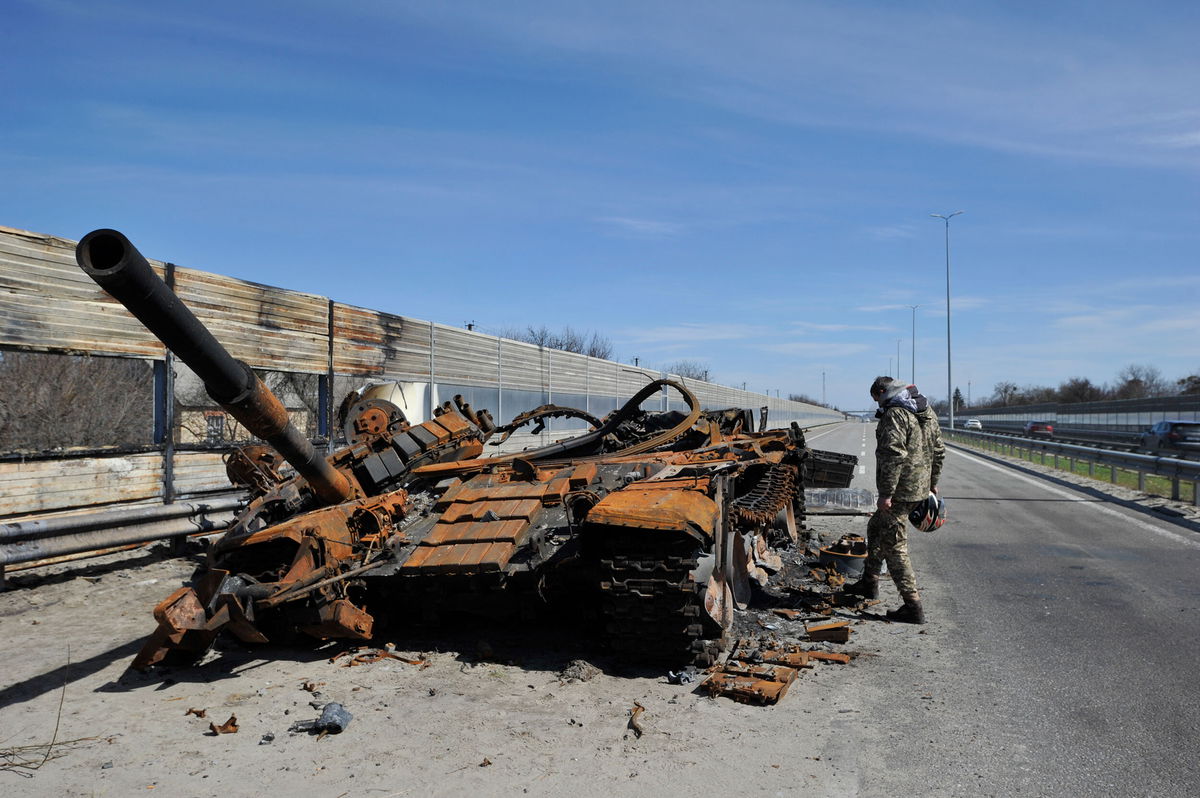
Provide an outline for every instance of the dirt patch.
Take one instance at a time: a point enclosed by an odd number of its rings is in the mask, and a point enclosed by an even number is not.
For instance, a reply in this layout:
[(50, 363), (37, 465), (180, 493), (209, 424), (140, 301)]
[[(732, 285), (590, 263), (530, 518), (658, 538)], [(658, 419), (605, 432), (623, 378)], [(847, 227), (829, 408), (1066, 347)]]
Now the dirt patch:
[[(760, 708), (702, 696), (695, 683), (671, 684), (666, 672), (646, 672), (615, 659), (596, 642), (594, 631), (547, 623), (530, 627), (481, 622), (370, 644), (393, 654), (347, 668), (344, 641), (309, 647), (249, 649), (224, 641), (196, 668), (133, 672), (126, 667), (153, 626), (149, 608), (191, 577), (194, 561), (169, 557), (162, 545), (13, 576), (11, 590), (0, 594), (0, 623), (5, 639), (0, 697), (0, 749), (41, 752), (54, 735), (60, 743), (40, 771), (0, 770), (0, 790), (65, 795), (215, 795), (301, 790), (310, 795), (560, 794), (565, 788), (585, 798), (614, 792), (676, 794), (748, 787), (786, 795), (801, 788), (826, 793), (850, 792), (856, 779), (852, 768), (843, 767), (846, 717), (838, 707), (858, 707), (854, 682), (871, 677), (873, 657), (806, 669), (779, 706)], [(805, 577), (809, 564), (800, 551), (789, 551), (783, 569), (739, 619), (739, 634), (804, 642), (804, 619), (787, 620), (771, 610), (795, 603), (796, 590), (829, 590)], [(849, 644), (813, 646), (874, 655), (895, 628), (844, 613), (855, 633)], [(334, 702), (354, 718), (340, 734), (300, 732)], [(863, 530), (864, 518), (820, 519), (825, 539)]]

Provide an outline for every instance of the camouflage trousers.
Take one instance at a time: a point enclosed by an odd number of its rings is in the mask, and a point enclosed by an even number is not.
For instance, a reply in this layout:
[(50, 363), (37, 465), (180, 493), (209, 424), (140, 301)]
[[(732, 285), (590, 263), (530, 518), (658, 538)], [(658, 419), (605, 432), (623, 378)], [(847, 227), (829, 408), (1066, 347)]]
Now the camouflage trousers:
[(894, 502), (890, 511), (877, 509), (867, 524), (868, 554), (864, 569), (864, 575), (879, 575), (881, 564), (886, 560), (889, 572), (898, 591), (903, 595), (917, 592), (916, 578), (908, 554), (908, 516), (911, 510), (922, 502)]

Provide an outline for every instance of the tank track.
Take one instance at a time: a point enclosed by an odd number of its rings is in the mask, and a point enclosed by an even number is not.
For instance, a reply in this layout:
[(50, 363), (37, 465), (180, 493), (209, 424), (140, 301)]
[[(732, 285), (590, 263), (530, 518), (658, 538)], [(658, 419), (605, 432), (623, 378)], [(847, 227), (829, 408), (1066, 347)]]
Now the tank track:
[(703, 590), (691, 576), (703, 551), (698, 543), (688, 536), (655, 530), (616, 531), (609, 528), (598, 543), (600, 572), (601, 612), (610, 643), (614, 651), (632, 661), (677, 666), (691, 663), (702, 666), (711, 664), (720, 650), (720, 631), (703, 611)]
[(794, 500), (797, 493), (796, 477), (798, 471), (793, 465), (778, 464), (769, 467), (757, 483), (748, 493), (735, 499), (731, 503), (732, 514), (738, 520), (748, 524), (769, 524), (787, 503)]

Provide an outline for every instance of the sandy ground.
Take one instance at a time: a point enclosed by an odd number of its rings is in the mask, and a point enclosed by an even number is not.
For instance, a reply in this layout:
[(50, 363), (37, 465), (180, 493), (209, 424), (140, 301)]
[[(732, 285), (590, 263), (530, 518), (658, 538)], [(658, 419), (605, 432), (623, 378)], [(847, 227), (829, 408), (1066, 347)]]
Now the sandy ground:
[[(39, 762), (51, 737), (63, 742), (39, 770), (0, 769), (0, 792), (10, 795), (127, 795), (149, 791), (175, 796), (236, 795), (303, 789), (312, 795), (505, 795), (695, 793), (717, 786), (753, 793), (790, 794), (801, 784), (836, 793), (840, 781), (838, 729), (856, 709), (851, 683), (871, 677), (875, 657), (863, 656), (850, 665), (823, 664), (805, 672), (778, 706), (763, 708), (702, 696), (690, 685), (669, 685), (664, 673), (629, 672), (585, 637), (555, 621), (524, 628), (465, 621), (444, 633), (395, 638), (398, 651), (429, 662), (425, 668), (390, 660), (349, 668), (328, 661), (345, 643), (307, 649), (245, 648), (224, 643), (200, 667), (137, 673), (126, 667), (153, 623), (148, 609), (191, 576), (193, 560), (172, 557), (160, 546), (12, 577), (13, 589), (0, 595), (0, 626), (4, 641), (0, 695), (0, 751), (32, 746), (21, 755)], [(355, 716), (343, 734), (319, 737), (288, 731), (297, 721), (315, 719), (330, 700), (341, 703)], [(759, 609), (740, 620), (744, 627), (798, 640), (803, 627)], [(848, 645), (823, 648), (876, 654), (883, 636), (858, 620)], [(559, 678), (562, 671), (579, 658), (599, 667), (599, 673), (586, 681)], [(866, 525), (861, 517), (820, 520), (829, 533)], [(628, 725), (635, 701), (645, 707), (641, 738)], [(213, 735), (208, 728), (237, 716), (237, 734)], [(191, 708), (206, 710), (204, 719), (184, 714)]]

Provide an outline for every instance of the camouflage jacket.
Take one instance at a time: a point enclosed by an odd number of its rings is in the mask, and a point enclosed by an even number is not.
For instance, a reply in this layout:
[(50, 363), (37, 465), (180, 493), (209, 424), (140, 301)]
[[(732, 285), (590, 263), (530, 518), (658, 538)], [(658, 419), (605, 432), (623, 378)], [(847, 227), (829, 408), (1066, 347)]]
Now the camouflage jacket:
[(876, 472), (877, 491), (880, 497), (890, 497), (896, 501), (915, 501), (925, 498), (932, 487), (938, 484), (945, 452), (938, 421), (932, 409), (927, 407), (917, 413), (903, 407), (893, 406), (885, 409), (877, 427)]

